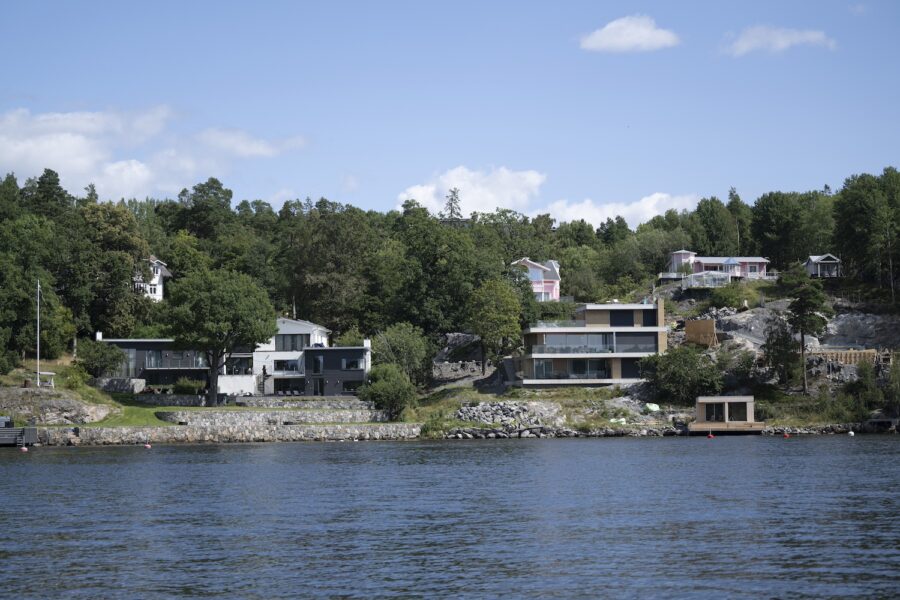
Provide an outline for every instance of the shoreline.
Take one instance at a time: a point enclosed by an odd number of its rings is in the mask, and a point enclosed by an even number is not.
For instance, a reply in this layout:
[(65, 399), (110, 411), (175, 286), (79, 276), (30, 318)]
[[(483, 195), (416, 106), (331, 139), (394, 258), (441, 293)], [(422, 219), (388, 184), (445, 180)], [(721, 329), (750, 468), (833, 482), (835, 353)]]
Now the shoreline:
[[(562, 427), (482, 428), (476, 427), (454, 428), (445, 432), (439, 437), (423, 436), (421, 423), (389, 422), (385, 423), (361, 423), (274, 425), (262, 426), (217, 426), (187, 425), (127, 427), (38, 427), (37, 434), (39, 445), (51, 447), (68, 446), (122, 446), (152, 444), (213, 444), (303, 442), (377, 441), (516, 439), (659, 437), (691, 437), (685, 428), (666, 427), (660, 428), (600, 428), (583, 431)], [(767, 427), (760, 435), (769, 437), (787, 434), (801, 436), (894, 433), (876, 430), (863, 423), (847, 423), (798, 427), (790, 426)]]

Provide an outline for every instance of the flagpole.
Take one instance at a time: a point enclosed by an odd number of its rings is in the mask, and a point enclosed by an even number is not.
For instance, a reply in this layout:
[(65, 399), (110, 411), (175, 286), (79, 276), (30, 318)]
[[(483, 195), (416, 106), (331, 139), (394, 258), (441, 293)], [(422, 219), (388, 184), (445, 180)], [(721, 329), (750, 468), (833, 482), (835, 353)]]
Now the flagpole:
[(36, 327), (37, 331), (37, 341), (36, 362), (37, 366), (36, 371), (36, 375), (37, 387), (40, 387), (41, 382), (40, 379), (40, 297), (41, 291), (40, 282), (38, 278), (37, 285), (37, 294), (36, 298), (37, 306), (37, 323)]

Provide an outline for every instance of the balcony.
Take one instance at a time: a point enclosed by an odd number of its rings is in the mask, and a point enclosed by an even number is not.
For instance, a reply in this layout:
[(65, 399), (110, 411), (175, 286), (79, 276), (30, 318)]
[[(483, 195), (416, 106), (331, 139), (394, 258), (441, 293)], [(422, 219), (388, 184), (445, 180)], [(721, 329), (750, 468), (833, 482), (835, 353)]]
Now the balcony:
[(614, 345), (581, 345), (577, 346), (559, 345), (533, 345), (530, 350), (530, 354), (587, 354), (610, 353), (616, 352)]
[(553, 328), (576, 327), (584, 327), (586, 323), (582, 320), (559, 320), (555, 321), (539, 321), (530, 327), (534, 328)]
[(611, 373), (608, 371), (588, 371), (584, 373), (553, 372), (535, 373), (534, 379), (541, 380), (591, 380), (611, 379)]

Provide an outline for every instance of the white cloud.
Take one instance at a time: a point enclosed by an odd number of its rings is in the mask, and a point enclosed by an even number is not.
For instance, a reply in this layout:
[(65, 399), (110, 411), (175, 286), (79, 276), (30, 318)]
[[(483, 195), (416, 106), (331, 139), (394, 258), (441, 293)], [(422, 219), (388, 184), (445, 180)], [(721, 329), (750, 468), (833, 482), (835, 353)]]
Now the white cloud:
[(657, 192), (632, 202), (616, 202), (598, 203), (590, 199), (586, 199), (580, 202), (570, 202), (566, 200), (559, 200), (542, 209), (532, 211), (533, 215), (547, 213), (560, 222), (565, 222), (582, 219), (596, 227), (610, 218), (622, 216), (632, 228), (672, 209), (680, 211), (684, 209), (693, 209), (699, 200), (699, 195), (679, 195), (675, 196), (665, 193)]
[(459, 166), (443, 173), (422, 184), (410, 186), (398, 196), (399, 204), (408, 199), (413, 199), (433, 213), (443, 210), (447, 195), (452, 188), (458, 188), (459, 192), (461, 212), (466, 215), (476, 212), (490, 212), (497, 208), (505, 208), (523, 212), (527, 210), (532, 199), (537, 196), (540, 188), (546, 179), (545, 175), (534, 170), (514, 171), (504, 167), (494, 168), (489, 171), (473, 171), (464, 166)]
[(633, 15), (617, 19), (596, 30), (582, 38), (580, 44), (581, 49), (591, 51), (619, 53), (652, 51), (677, 46), (680, 42), (679, 37), (672, 31), (657, 27), (653, 18), (643, 15)]
[(255, 157), (274, 157), (286, 151), (300, 148), (305, 145), (305, 141), (299, 137), (276, 141), (272, 141), (254, 137), (245, 131), (234, 129), (228, 129), (210, 128), (198, 134), (198, 139), (208, 146), (238, 157), (246, 158)]
[(540, 188), (546, 179), (546, 175), (534, 170), (514, 171), (504, 167), (483, 171), (472, 170), (464, 166), (459, 166), (434, 177), (429, 181), (409, 187), (397, 197), (399, 204), (408, 199), (414, 199), (434, 214), (443, 210), (446, 196), (451, 188), (458, 188), (462, 213), (467, 216), (474, 212), (492, 212), (498, 208), (509, 209), (531, 216), (549, 213), (558, 223), (582, 219), (597, 227), (608, 218), (621, 216), (633, 227), (669, 210), (693, 209), (701, 197), (695, 194), (679, 195), (657, 192), (631, 202), (608, 202), (602, 203), (587, 199), (577, 202), (558, 200), (546, 205), (539, 203)]
[(208, 129), (198, 134), (177, 135), (169, 126), (175, 115), (169, 106), (156, 106), (143, 111), (130, 112), (108, 111), (53, 112), (33, 114), (28, 109), (15, 109), (0, 114), (0, 172), (16, 172), (20, 180), (39, 175), (45, 167), (58, 171), (64, 188), (78, 195), (88, 183), (95, 183), (102, 200), (165, 194), (172, 195), (196, 182), (198, 178), (225, 174), (233, 161), (254, 157), (271, 157), (304, 145), (302, 137), (271, 140), (256, 138), (244, 131), (229, 129)]
[(782, 52), (795, 46), (804, 45), (824, 47), (830, 49), (836, 48), (836, 42), (827, 36), (823, 31), (813, 30), (802, 30), (764, 26), (755, 26), (744, 29), (727, 48), (727, 52), (737, 57), (756, 51), (765, 51), (773, 54)]
[(859, 16), (866, 14), (868, 11), (868, 5), (861, 3), (856, 3), (858, 4), (853, 4), (848, 7), (849, 11), (854, 15)]

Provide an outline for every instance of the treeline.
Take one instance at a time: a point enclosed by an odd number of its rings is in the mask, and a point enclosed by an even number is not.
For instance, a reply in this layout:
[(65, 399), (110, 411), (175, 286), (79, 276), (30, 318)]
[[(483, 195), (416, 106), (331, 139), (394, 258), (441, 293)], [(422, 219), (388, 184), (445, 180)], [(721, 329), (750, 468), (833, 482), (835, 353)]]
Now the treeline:
[[(557, 259), (562, 269), (562, 293), (584, 302), (648, 293), (655, 274), (665, 269), (671, 251), (686, 247), (703, 255), (764, 255), (780, 270), (811, 254), (831, 252), (842, 257), (847, 275), (884, 287), (893, 287), (900, 250), (894, 236), (900, 226), (900, 174), (892, 167), (877, 176), (865, 174), (849, 177), (840, 191), (768, 192), (749, 205), (732, 188), (725, 202), (714, 197), (701, 200), (694, 211), (669, 211), (632, 230), (620, 216), (595, 228), (583, 220), (557, 224), (551, 215), (526, 216), (506, 209), (460, 218), (456, 191), (450, 196), (446, 212), (435, 216), (412, 200), (399, 210), (381, 213), (325, 200), (290, 200), (277, 210), (261, 200), (234, 202), (230, 191), (214, 178), (182, 191), (176, 199), (103, 202), (91, 185), (79, 197), (66, 192), (51, 169), (21, 185), (11, 173), (0, 184), (0, 342), (7, 363), (34, 351), (34, 289), (38, 278), (44, 287), (42, 354), (55, 357), (75, 339), (100, 330), (111, 336), (163, 335), (167, 324), (160, 308), (133, 292), (132, 276), (139, 271), (148, 276), (146, 259), (151, 253), (167, 263), (177, 280), (198, 269), (224, 269), (248, 275), (265, 290), (277, 312), (325, 324), (337, 334), (355, 328), (369, 335), (397, 322), (409, 322), (430, 335), (469, 328), (467, 305), (473, 291), (487, 281), (514, 277), (509, 262), (526, 255), (536, 260)], [(525, 285), (519, 284), (524, 322), (540, 314)]]

